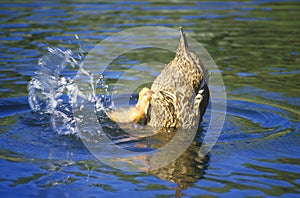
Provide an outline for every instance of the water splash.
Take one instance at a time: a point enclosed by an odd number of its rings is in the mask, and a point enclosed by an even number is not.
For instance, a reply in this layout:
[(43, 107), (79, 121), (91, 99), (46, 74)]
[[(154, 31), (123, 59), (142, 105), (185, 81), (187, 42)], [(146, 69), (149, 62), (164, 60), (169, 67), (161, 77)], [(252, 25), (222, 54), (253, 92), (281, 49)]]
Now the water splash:
[[(108, 87), (104, 81), (103, 76), (95, 80), (91, 74), (83, 68), (83, 53), (76, 54), (70, 49), (65, 50), (55, 47), (51, 48), (48, 48), (48, 54), (39, 59), (39, 69), (28, 85), (29, 95), (29, 104), (32, 110), (33, 115), (40, 117), (50, 116), (50, 122), (57, 133), (62, 134), (78, 134), (76, 129), (75, 122), (72, 113), (72, 105), (76, 104), (77, 96), (79, 95), (90, 101), (96, 103), (95, 108), (98, 112), (104, 109), (102, 101), (107, 100), (103, 94), (101, 97), (95, 95), (95, 85), (103, 89), (107, 92)], [(71, 68), (79, 70), (89, 79), (89, 83), (93, 90), (91, 94), (85, 95), (80, 91), (74, 82), (74, 77), (66, 77), (61, 75), (63, 70), (68, 68)]]
[(70, 60), (71, 54), (71, 50), (63, 51), (57, 48), (48, 48), (49, 54), (39, 59), (38, 63), (40, 68), (30, 82), (28, 87), (29, 93), (29, 104), (31, 108), (34, 112), (42, 112), (52, 114), (55, 110), (55, 108), (58, 104), (59, 100), (57, 100), (62, 94), (65, 89), (67, 84), (70, 84), (65, 77), (60, 78), (59, 73), (65, 68), (67, 64)]

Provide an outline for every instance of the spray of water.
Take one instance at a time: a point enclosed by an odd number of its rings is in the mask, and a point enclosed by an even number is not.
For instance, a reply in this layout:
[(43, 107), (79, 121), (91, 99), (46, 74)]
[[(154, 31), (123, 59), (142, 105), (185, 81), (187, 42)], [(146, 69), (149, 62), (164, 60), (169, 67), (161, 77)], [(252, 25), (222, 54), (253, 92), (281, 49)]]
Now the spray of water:
[[(97, 111), (105, 110), (102, 101), (107, 101), (108, 92), (107, 91), (108, 87), (105, 83), (102, 75), (99, 79), (94, 79), (92, 74), (83, 69), (83, 52), (80, 45), (80, 54), (75, 54), (71, 49), (63, 50), (56, 47), (48, 48), (48, 54), (39, 59), (38, 63), (39, 67), (28, 86), (29, 96), (29, 104), (33, 113), (39, 116), (50, 116), (50, 122), (55, 131), (60, 134), (78, 134), (76, 129), (75, 122), (72, 113), (72, 105), (76, 103), (77, 97), (79, 95), (90, 101), (95, 103), (95, 107)], [(93, 92), (89, 95), (84, 95), (78, 88), (74, 82), (72, 77), (61, 76), (63, 71), (72, 68), (77, 69), (87, 77), (89, 85), (92, 87)], [(105, 91), (105, 94), (97, 96), (95, 92), (95, 85)]]

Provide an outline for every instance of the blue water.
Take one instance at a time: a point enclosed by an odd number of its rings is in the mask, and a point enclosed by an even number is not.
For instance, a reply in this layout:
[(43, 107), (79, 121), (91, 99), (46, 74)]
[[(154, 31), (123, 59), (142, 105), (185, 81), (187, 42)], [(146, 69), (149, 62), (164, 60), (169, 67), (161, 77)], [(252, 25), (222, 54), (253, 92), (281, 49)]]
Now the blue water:
[[(135, 1), (127, 2), (117, 1), (101, 3), (69, 2), (2, 2), (0, 8), (0, 165), (0, 197), (118, 197), (122, 196), (141, 197), (197, 197), (201, 196), (216, 197), (244, 197), (248, 196), (269, 197), (300, 197), (300, 144), (299, 71), (300, 61), (299, 34), (300, 6), (299, 1), (279, 1), (215, 2), (192, 2), (160, 3), (156, 1), (139, 2)], [(85, 54), (99, 42), (114, 33), (144, 25), (156, 25), (177, 28), (180, 24), (194, 38), (203, 45), (214, 59), (222, 74), (228, 99), (225, 123), (217, 143), (209, 153), (203, 156), (198, 154), (203, 138), (200, 132), (183, 155), (165, 167), (147, 172), (132, 172), (115, 169), (100, 161), (90, 153), (77, 135), (66, 132), (62, 134), (53, 129), (51, 116), (32, 112), (28, 103), (28, 84), (39, 69), (38, 60), (49, 53), (46, 47), (57, 47), (64, 50), (70, 49), (76, 54)], [(143, 63), (154, 61), (154, 56), (166, 64), (174, 55), (163, 51), (158, 54), (146, 53), (142, 56), (138, 50), (118, 58), (105, 72), (105, 80), (109, 90), (125, 72), (123, 89), (131, 83), (144, 78), (145, 74), (154, 77), (159, 74), (158, 68)], [(162, 145), (171, 137), (167, 134), (155, 136), (153, 140), (132, 139), (117, 130), (112, 122), (106, 120), (105, 125), (113, 138), (125, 149), (140, 151), (155, 148)], [(67, 78), (74, 78), (78, 69), (68, 66), (61, 74)], [(206, 134), (211, 111), (210, 107), (201, 125), (202, 134)]]

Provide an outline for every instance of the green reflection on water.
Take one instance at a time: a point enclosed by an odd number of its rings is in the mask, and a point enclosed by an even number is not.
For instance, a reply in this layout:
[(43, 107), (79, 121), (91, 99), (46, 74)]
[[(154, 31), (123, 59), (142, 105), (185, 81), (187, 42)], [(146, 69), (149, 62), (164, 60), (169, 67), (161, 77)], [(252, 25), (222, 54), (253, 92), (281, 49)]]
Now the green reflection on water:
[[(126, 5), (129, 9), (111, 11), (101, 14), (90, 14), (85, 10), (78, 11), (71, 5), (54, 5), (53, 8), (63, 9), (67, 16), (53, 16), (45, 14), (41, 20), (46, 21), (50, 18), (53, 22), (52, 26), (40, 24), (38, 20), (27, 21), (25, 17), (32, 17), (36, 12), (29, 7), (9, 7), (8, 10), (18, 13), (23, 12), (23, 17), (14, 17), (7, 21), (0, 21), (1, 24), (26, 24), (29, 26), (2, 29), (2, 38), (17, 35), (23, 40), (0, 41), (7, 49), (14, 47), (20, 47), (24, 50), (33, 49), (40, 51), (32, 56), (26, 55), (32, 59), (25, 61), (25, 67), (36, 68), (37, 60), (44, 52), (44, 46), (38, 44), (68, 47), (72, 49), (78, 47), (71, 42), (74, 41), (74, 34), (78, 34), (82, 41), (91, 44), (97, 44), (103, 37), (94, 38), (90, 36), (108, 36), (107, 30), (113, 30), (118, 31), (127, 29), (129, 25), (133, 27), (142, 25), (153, 24), (160, 25), (167, 24), (175, 28), (181, 23), (191, 35), (204, 44), (207, 49), (215, 60), (220, 69), (224, 71), (223, 78), (229, 92), (238, 88), (248, 85), (272, 92), (280, 92), (287, 96), (299, 97), (299, 88), (300, 45), (298, 36), (300, 32), (299, 23), (300, 17), (299, 13), (300, 7), (298, 3), (268, 3), (253, 5), (242, 4), (230, 10), (200, 10), (186, 9), (190, 6), (195, 6), (194, 2), (173, 4), (167, 3), (152, 2), (150, 10), (143, 10), (143, 5)], [(26, 96), (26, 85), (16, 85), (12, 83), (4, 82), (1, 87), (13, 90), (6, 91), (12, 96), (18, 93)], [(158, 6), (175, 6), (183, 6), (180, 10), (164, 9), (154, 10)], [(13, 59), (17, 57), (22, 58), (19, 51), (17, 54), (11, 53), (14, 58), (6, 58), (10, 65), (16, 65)], [(19, 81), (28, 81), (29, 77), (23, 76)], [(84, 4), (78, 4), (76, 8), (86, 8)], [(209, 15), (221, 17), (211, 18), (204, 18)], [(8, 95), (1, 92), (1, 97), (8, 97)], [(51, 9), (51, 7), (41, 7), (41, 9)], [(60, 20), (61, 18), (65, 19), (70, 16), (70, 20)], [(7, 77), (13, 77), (17, 74), (7, 75)], [(3, 13), (4, 17), (10, 16)], [(143, 58), (148, 58), (146, 53)], [(238, 75), (243, 73), (247, 76)], [(72, 15), (77, 17), (72, 19)], [(161, 16), (158, 20), (156, 16)], [(197, 16), (191, 18), (187, 16)]]

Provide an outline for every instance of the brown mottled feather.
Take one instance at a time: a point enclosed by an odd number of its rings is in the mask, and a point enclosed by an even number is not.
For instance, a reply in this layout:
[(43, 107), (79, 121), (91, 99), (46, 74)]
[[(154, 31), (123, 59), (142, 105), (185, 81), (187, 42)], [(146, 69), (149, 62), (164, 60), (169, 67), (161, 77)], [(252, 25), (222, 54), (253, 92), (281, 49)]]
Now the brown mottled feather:
[[(147, 118), (147, 124), (154, 127), (160, 127), (168, 129), (173, 128), (175, 129), (180, 127), (187, 128), (198, 127), (200, 121), (206, 109), (209, 98), (209, 92), (208, 87), (205, 82), (203, 84), (202, 81), (207, 81), (207, 71), (195, 53), (189, 48), (185, 34), (183, 32), (182, 28), (180, 28), (181, 38), (176, 53), (175, 58), (167, 64), (160, 74), (153, 83), (151, 89), (151, 94), (149, 94), (149, 90), (142, 90), (139, 95), (139, 99), (136, 106), (125, 110), (123, 109), (109, 112), (109, 116), (113, 121), (126, 123), (134, 121), (137, 122), (140, 118), (145, 117)], [(200, 88), (201, 82), (204, 86)]]

